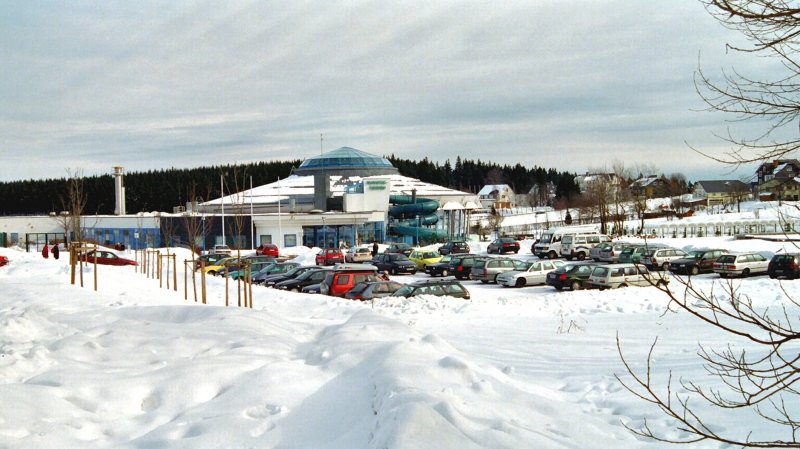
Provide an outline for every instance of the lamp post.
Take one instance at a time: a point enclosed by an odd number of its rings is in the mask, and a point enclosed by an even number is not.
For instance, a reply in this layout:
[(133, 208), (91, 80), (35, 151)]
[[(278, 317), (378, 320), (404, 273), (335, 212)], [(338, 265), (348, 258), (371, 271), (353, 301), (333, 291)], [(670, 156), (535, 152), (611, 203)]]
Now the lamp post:
[(416, 246), (419, 246), (419, 231), (421, 224), (421, 217), (420, 215), (416, 215), (417, 222), (416, 231)]

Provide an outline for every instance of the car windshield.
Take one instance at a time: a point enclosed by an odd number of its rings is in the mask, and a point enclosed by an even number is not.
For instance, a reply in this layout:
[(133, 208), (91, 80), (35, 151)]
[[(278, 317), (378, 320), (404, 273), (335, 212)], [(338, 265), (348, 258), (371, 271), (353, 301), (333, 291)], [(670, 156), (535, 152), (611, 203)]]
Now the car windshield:
[(414, 287), (407, 286), (403, 286), (394, 292), (392, 296), (406, 296), (412, 293), (414, 289), (412, 288)]
[(718, 258), (717, 262), (724, 263), (730, 263), (735, 262), (736, 258), (736, 256), (732, 255), (725, 255)]
[(597, 266), (592, 272), (592, 276), (602, 277), (606, 276), (609, 270), (608, 268), (601, 266)]
[(310, 270), (302, 274), (295, 279), (299, 280), (304, 280), (309, 278), (318, 270)]
[(686, 257), (692, 259), (701, 259), (703, 256), (704, 252), (702, 251), (690, 251)]
[(447, 255), (448, 256), (444, 256), (440, 261), (440, 263), (449, 263), (451, 260), (452, 259), (451, 256)]
[(546, 233), (544, 234), (543, 234), (539, 240), (539, 243), (550, 243), (552, 238), (552, 234)]
[(408, 259), (405, 255), (399, 254), (390, 254), (389, 259), (391, 261), (401, 261), (408, 260)]

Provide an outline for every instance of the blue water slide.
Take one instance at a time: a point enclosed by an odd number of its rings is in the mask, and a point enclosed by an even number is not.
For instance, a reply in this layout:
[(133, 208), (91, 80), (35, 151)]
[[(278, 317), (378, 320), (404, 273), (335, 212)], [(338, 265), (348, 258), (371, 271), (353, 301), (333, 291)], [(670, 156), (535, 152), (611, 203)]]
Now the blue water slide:
[(422, 227), (434, 225), (438, 222), (438, 216), (435, 214), (439, 207), (439, 202), (435, 200), (423, 198), (416, 198), (406, 195), (390, 195), (389, 202), (395, 206), (389, 208), (388, 214), (395, 220), (389, 228), (392, 232), (402, 235), (414, 236), (428, 240), (434, 240), (447, 237), (443, 231), (433, 228)]

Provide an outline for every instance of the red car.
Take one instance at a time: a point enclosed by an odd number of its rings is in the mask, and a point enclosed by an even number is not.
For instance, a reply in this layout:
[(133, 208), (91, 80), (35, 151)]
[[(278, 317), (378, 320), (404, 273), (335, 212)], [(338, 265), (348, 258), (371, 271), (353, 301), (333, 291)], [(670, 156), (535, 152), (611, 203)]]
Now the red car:
[(5, 256), (0, 256), (0, 266), (4, 266), (8, 264), (9, 262), (8, 258)]
[(87, 263), (95, 263), (95, 253), (97, 254), (96, 263), (100, 265), (109, 265), (118, 266), (131, 265), (135, 266), (139, 264), (136, 261), (120, 257), (112, 252), (106, 251), (96, 251), (92, 250), (87, 253), (80, 256), (80, 260), (81, 260)]
[(263, 255), (277, 257), (279, 256), (279, 250), (277, 246), (273, 244), (265, 243), (260, 245), (260, 246), (256, 248), (256, 255)]
[(326, 249), (322, 249), (316, 256), (316, 265), (322, 265), (324, 266), (333, 265), (337, 263), (344, 263), (345, 261), (343, 252), (339, 249), (335, 248), (328, 248)]

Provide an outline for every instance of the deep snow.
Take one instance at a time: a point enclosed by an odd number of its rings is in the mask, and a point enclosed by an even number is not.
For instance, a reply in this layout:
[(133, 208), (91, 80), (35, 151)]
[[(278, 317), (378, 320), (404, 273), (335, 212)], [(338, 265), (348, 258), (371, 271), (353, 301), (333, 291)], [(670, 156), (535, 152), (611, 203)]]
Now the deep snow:
[[(640, 370), (655, 338), (654, 377), (664, 380), (672, 369), (675, 375), (710, 382), (697, 355), (698, 346), (748, 345), (718, 332), (683, 313), (667, 312), (667, 297), (655, 288), (632, 288), (610, 291), (558, 292), (548, 286), (509, 289), (467, 281), (472, 301), (448, 298), (382, 299), (369, 304), (255, 287), (254, 308), (224, 307), (224, 280), (209, 278), (209, 306), (183, 300), (183, 272), (179, 269), (179, 291), (168, 290), (131, 267), (98, 267), (99, 290), (91, 289), (92, 267), (85, 268), (86, 288), (70, 285), (66, 256), (57, 261), (10, 249), (0, 249), (13, 262), (0, 270), (0, 447), (27, 448), (413, 448), (655, 448), (669, 445), (635, 437), (622, 423), (637, 425), (645, 416), (653, 428), (677, 435), (660, 412), (625, 391), (613, 375), (625, 375), (615, 342), (618, 334), (626, 357)], [(787, 302), (784, 292), (798, 294), (800, 283), (757, 277), (734, 282), (761, 307), (775, 307)], [(775, 252), (793, 244), (723, 238), (665, 239), (666, 243), (685, 248), (707, 246)], [(709, 409), (714, 428), (782, 437), (746, 415), (733, 416)], [(719, 280), (713, 275), (700, 275), (694, 282), (707, 290)], [(313, 261), (313, 250), (294, 248), (301, 262)], [(428, 276), (421, 275), (396, 277), (403, 283)], [(473, 250), (485, 251), (485, 244), (475, 244)], [(720, 447), (711, 442), (693, 447)], [(524, 254), (532, 242), (523, 242)]]

